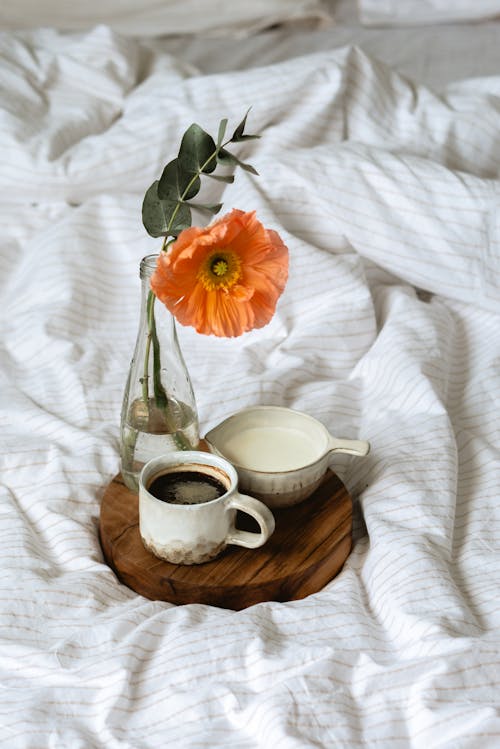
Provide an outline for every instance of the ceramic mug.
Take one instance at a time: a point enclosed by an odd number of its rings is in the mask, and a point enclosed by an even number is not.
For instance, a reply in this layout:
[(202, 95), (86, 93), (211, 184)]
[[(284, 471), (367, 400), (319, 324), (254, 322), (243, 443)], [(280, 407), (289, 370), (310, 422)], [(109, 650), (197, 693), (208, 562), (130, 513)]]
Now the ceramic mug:
[[(199, 451), (179, 451), (152, 459), (144, 465), (139, 478), (139, 521), (140, 533), (144, 546), (157, 557), (175, 564), (199, 564), (215, 558), (230, 544), (251, 548), (261, 547), (274, 532), (275, 522), (272, 513), (261, 501), (238, 492), (238, 476), (232, 465), (222, 457)], [(192, 471), (202, 483), (205, 477), (210, 481), (220, 482), (222, 494), (212, 499), (179, 504), (175, 501), (160, 499), (149, 491), (156, 479), (168, 482), (182, 477), (163, 479), (167, 474), (184, 474)], [(237, 529), (235, 523), (237, 509), (255, 518), (261, 532), (249, 532)]]

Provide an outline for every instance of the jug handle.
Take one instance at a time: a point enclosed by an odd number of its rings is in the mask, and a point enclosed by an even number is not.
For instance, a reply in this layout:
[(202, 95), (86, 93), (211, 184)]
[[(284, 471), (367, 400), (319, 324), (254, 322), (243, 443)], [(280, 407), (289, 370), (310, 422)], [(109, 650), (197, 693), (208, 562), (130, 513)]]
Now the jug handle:
[(330, 452), (344, 453), (359, 456), (366, 456), (370, 450), (370, 443), (363, 440), (359, 440), (339, 439), (329, 435), (328, 450)]

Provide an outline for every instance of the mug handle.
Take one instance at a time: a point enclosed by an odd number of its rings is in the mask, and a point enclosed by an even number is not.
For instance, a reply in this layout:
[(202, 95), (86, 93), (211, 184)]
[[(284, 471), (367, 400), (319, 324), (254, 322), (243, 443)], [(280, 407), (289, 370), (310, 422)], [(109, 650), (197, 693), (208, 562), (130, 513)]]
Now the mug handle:
[(226, 506), (228, 508), (239, 510), (249, 515), (255, 519), (260, 527), (260, 533), (251, 532), (240, 530), (234, 527), (230, 528), (225, 543), (241, 546), (248, 548), (256, 548), (262, 546), (274, 532), (275, 526), (275, 520), (273, 515), (267, 506), (262, 502), (250, 496), (235, 492), (229, 499)]

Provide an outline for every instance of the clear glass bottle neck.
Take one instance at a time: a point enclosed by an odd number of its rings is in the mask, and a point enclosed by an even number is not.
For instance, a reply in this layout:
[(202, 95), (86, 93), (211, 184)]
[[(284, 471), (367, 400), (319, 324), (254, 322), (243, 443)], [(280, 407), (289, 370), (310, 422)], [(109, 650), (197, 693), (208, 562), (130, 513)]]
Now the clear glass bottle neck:
[(149, 281), (150, 278), (156, 268), (157, 262), (159, 255), (158, 253), (145, 256), (141, 261), (140, 266), (140, 272), (139, 274), (142, 281), (147, 280)]
[[(148, 323), (148, 310), (154, 310), (154, 316), (157, 334), (170, 340), (172, 337), (176, 338), (175, 322), (173, 317), (161, 301), (154, 297), (151, 289), (150, 282), (151, 277), (157, 266), (157, 261), (160, 254), (152, 254), (144, 257), (140, 263), (141, 295), (141, 307), (140, 330), (144, 330), (145, 327), (149, 328)], [(173, 342), (177, 345), (176, 340)]]

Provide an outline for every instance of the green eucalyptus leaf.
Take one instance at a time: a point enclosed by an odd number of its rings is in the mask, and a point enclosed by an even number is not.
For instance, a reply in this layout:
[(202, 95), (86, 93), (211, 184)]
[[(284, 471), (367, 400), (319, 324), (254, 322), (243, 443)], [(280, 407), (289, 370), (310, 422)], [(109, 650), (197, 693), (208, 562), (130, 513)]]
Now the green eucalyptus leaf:
[(234, 175), (220, 175), (210, 174), (206, 176), (208, 176), (212, 179), (230, 184), (234, 182)]
[(212, 204), (207, 204), (191, 203), (190, 205), (194, 208), (212, 213), (213, 214), (217, 214), (221, 209), (223, 205), (222, 203)]
[(179, 201), (193, 197), (199, 192), (201, 185), (200, 178), (188, 168), (186, 167), (180, 159), (174, 159), (166, 165), (159, 181), (158, 192), (159, 199), (175, 199)]
[(177, 203), (177, 210), (171, 214), (169, 229), (169, 235), (177, 237), (180, 232), (190, 227), (191, 227), (192, 222), (190, 206), (186, 203)]
[(242, 162), (236, 157), (225, 149), (220, 149), (217, 156), (217, 161), (222, 165), (234, 165), (239, 166), (246, 171), (250, 172), (253, 174), (258, 175), (258, 173), (253, 166)]
[(216, 167), (216, 163), (215, 154), (217, 149), (213, 138), (194, 122), (184, 134), (180, 147), (178, 157), (182, 162), (184, 170), (194, 173), (202, 172), (205, 173), (211, 173)]
[(222, 119), (219, 125), (217, 143), (217, 150), (219, 149), (221, 145), (226, 131), (228, 120), (229, 119), (226, 118)]
[(256, 135), (244, 134), (244, 130), (246, 123), (247, 117), (250, 111), (250, 107), (246, 113), (243, 119), (236, 128), (233, 133), (231, 140), (231, 142), (241, 142), (246, 140), (257, 139), (261, 137), (260, 135)]
[(194, 173), (190, 170), (189, 165), (185, 164), (182, 158), (177, 158), (177, 179), (179, 198), (183, 200), (188, 200), (197, 195), (201, 187), (201, 181), (199, 176), (195, 171)]
[(249, 164), (238, 161), (238, 166), (239, 166), (244, 170), (253, 174), (257, 176), (259, 175), (258, 171), (252, 166)]
[(168, 216), (163, 203), (158, 196), (158, 179), (150, 187), (147, 191), (144, 198), (142, 208), (142, 218), (143, 224), (148, 234), (154, 237), (166, 236), (168, 233)]
[(234, 131), (232, 136), (231, 141), (235, 142), (236, 141), (243, 135), (245, 126), (246, 124), (246, 120), (250, 110), (250, 108), (249, 108), (246, 113), (243, 119), (239, 124)]
[(235, 157), (231, 156), (233, 155), (225, 149), (220, 149), (217, 154), (217, 162), (222, 165), (226, 166), (235, 165)]
[(150, 187), (145, 195), (142, 208), (142, 220), (147, 232), (153, 237), (168, 236), (177, 236), (180, 231), (191, 226), (191, 212), (188, 205), (180, 202), (174, 196), (160, 199), (158, 195), (158, 189), (159, 181), (155, 181)]
[(241, 142), (249, 140), (258, 139), (262, 136), (258, 135), (255, 135), (245, 134), (243, 135), (242, 135), (237, 138), (233, 138), (232, 137), (231, 142)]
[(158, 197), (161, 199), (179, 198), (177, 171), (177, 159), (174, 159), (165, 166), (159, 181), (158, 182)]

